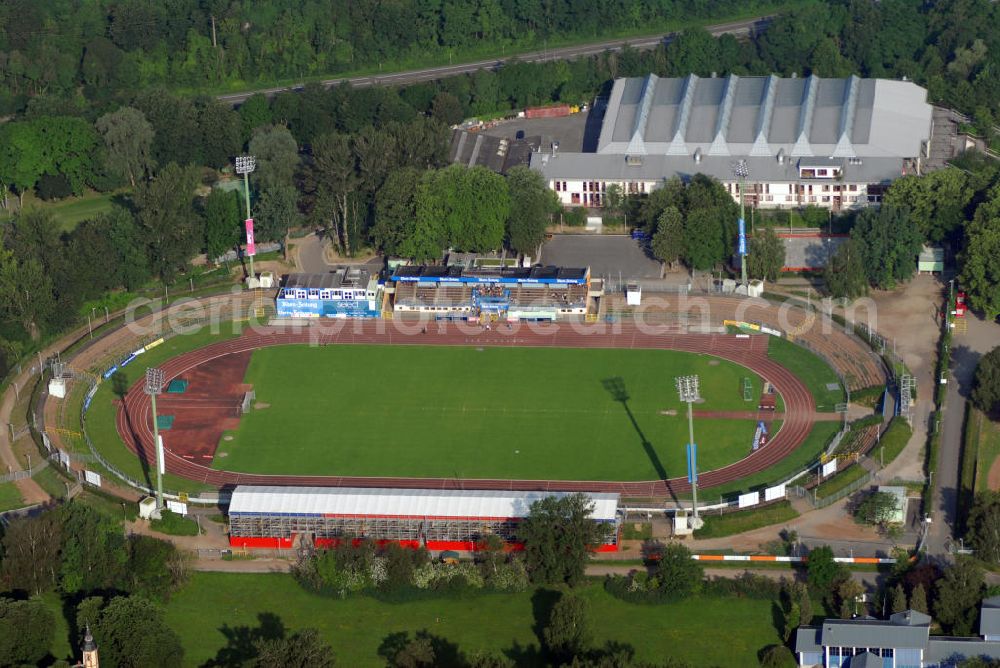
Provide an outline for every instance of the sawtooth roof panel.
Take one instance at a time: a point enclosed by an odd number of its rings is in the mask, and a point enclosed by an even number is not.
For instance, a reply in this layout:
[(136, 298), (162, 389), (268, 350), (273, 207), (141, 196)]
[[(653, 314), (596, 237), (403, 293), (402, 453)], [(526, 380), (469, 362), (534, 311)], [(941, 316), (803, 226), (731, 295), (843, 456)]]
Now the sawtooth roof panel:
[[(926, 90), (908, 81), (876, 79), (773, 78), (773, 94), (769, 93), (768, 77), (709, 78), (694, 80), (687, 78), (657, 78), (650, 98), (643, 99), (647, 78), (618, 79), (613, 86), (603, 122), (597, 153), (613, 155), (692, 155), (699, 147), (716, 155), (764, 157), (785, 150), (786, 155), (873, 158), (915, 158), (921, 154), (921, 146), (929, 139), (931, 112)], [(677, 136), (688, 81), (696, 81), (681, 133)], [(726, 92), (731, 81), (736, 85), (728, 101)], [(636, 115), (645, 108), (645, 123)], [(762, 122), (764, 131), (758, 137), (758, 128)], [(723, 113), (730, 104), (728, 121)]]

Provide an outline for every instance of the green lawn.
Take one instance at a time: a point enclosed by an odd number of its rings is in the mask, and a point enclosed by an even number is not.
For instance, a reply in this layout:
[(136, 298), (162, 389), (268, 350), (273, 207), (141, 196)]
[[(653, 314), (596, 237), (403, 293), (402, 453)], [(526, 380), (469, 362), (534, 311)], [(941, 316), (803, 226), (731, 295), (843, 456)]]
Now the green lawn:
[[(122, 192), (99, 193), (92, 191), (88, 191), (79, 197), (70, 197), (59, 201), (47, 202), (36, 198), (30, 194), (25, 195), (24, 210), (43, 209), (51, 212), (63, 231), (69, 231), (82, 221), (95, 218), (100, 214), (109, 211), (112, 207), (115, 197), (122, 195)], [(8, 220), (11, 216), (0, 216), (0, 222)]]
[(0, 483), (0, 512), (21, 507), (23, 504), (23, 500), (17, 487), (14, 482), (8, 482), (4, 483)]
[(975, 492), (989, 491), (988, 481), (990, 468), (1000, 455), (1000, 422), (991, 420), (977, 410), (973, 410), (973, 413), (979, 413), (978, 427), (978, 442), (976, 462)]
[[(543, 593), (469, 595), (462, 598), (439, 598), (399, 603), (387, 603), (363, 596), (345, 600), (323, 597), (303, 591), (290, 576), (279, 574), (192, 573), (191, 582), (171, 599), (166, 609), (167, 624), (180, 634), (185, 651), (185, 665), (198, 666), (211, 659), (227, 644), (226, 632), (258, 628), (261, 615), (276, 615), (289, 633), (307, 627), (317, 628), (335, 650), (338, 666), (380, 666), (386, 663), (376, 653), (384, 638), (394, 632), (427, 630), (456, 644), (467, 655), (478, 651), (507, 652), (519, 666), (540, 665), (533, 603), (548, 598)], [(771, 621), (771, 601), (705, 597), (674, 604), (634, 605), (610, 597), (600, 585), (588, 585), (576, 591), (590, 602), (590, 613), (598, 644), (613, 640), (634, 646), (638, 660), (659, 661), (668, 656), (688, 661), (696, 665), (757, 666), (756, 652), (763, 647), (779, 641)], [(726, 628), (726, 642), (719, 642), (716, 630)]]
[[(768, 356), (784, 366), (802, 380), (813, 396), (818, 412), (834, 412), (836, 403), (845, 401), (843, 389), (835, 372), (818, 356), (806, 349), (782, 338), (772, 336), (769, 343)], [(836, 385), (838, 389), (832, 390), (827, 388), (827, 384)]]
[[(760, 379), (743, 367), (706, 356), (656, 350), (501, 348), (394, 346), (282, 346), (254, 351), (246, 376), (262, 406), (245, 414), (236, 432), (224, 436), (213, 465), (229, 470), (264, 473), (387, 476), (605, 480), (645, 480), (684, 475), (687, 420), (673, 383), (674, 376), (698, 373), (705, 402), (696, 407), (711, 410), (744, 410), (758, 403)], [(696, 426), (700, 469), (710, 471), (747, 455), (754, 428), (753, 421), (699, 420)], [(753, 401), (744, 402), (740, 385), (744, 377), (753, 377)], [(623, 390), (627, 404), (615, 399)], [(648, 454), (644, 439), (655, 454)]]
[(831, 478), (821, 483), (816, 489), (816, 494), (817, 498), (822, 499), (833, 495), (846, 488), (860, 479), (867, 473), (866, 469), (859, 464), (852, 464), (848, 468), (840, 470)]
[(757, 529), (771, 525), (788, 522), (800, 515), (787, 500), (761, 508), (751, 509), (718, 515), (704, 514), (705, 525), (699, 530), (695, 531), (695, 538), (704, 539), (723, 537)]

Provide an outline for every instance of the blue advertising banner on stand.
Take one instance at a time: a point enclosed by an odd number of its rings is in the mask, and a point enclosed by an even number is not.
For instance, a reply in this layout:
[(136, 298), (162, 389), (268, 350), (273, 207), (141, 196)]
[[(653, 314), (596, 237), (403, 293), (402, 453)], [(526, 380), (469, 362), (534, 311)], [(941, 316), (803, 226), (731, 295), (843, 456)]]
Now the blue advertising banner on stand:
[(745, 256), (747, 253), (747, 248), (745, 230), (745, 222), (742, 218), (738, 220), (738, 252), (741, 256)]
[(686, 447), (687, 454), (688, 482), (694, 485), (697, 481), (696, 444), (690, 443)]

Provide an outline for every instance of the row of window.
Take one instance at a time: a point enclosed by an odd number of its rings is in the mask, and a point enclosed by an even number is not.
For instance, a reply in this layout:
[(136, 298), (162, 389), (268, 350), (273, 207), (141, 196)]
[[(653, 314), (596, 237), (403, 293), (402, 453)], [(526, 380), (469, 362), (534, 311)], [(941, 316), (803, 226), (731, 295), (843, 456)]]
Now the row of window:
[(894, 656), (894, 648), (876, 648), (854, 647), (829, 647), (828, 652), (830, 657), (848, 657), (868, 652), (884, 658), (890, 658)]
[(332, 290), (296, 289), (285, 289), (282, 294), (284, 298), (329, 300), (340, 299), (364, 299), (366, 295), (365, 291), (350, 291), (336, 292)]

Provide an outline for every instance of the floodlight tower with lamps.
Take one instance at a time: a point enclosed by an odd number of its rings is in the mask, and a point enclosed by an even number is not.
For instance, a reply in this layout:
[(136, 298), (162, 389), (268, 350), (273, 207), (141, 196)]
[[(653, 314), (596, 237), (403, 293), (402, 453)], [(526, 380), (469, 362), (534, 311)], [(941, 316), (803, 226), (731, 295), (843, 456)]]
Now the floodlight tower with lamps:
[(154, 444), (156, 451), (157, 488), (156, 493), (156, 509), (158, 513), (164, 506), (163, 497), (163, 484), (162, 479), (165, 466), (163, 449), (158, 430), (158, 424), (156, 402), (156, 396), (161, 393), (164, 384), (165, 376), (163, 369), (153, 367), (146, 370), (144, 392), (149, 396), (151, 401)]
[(733, 174), (737, 177), (739, 186), (740, 217), (738, 223), (738, 254), (740, 255), (741, 267), (741, 277), (743, 286), (748, 286), (746, 261), (747, 251), (747, 246), (745, 230), (745, 211), (744, 194), (746, 186), (746, 180), (749, 175), (749, 170), (745, 160), (740, 160), (732, 165)]
[(255, 253), (253, 234), (253, 226), (250, 207), (250, 194), (248, 180), (249, 173), (253, 172), (256, 165), (254, 156), (250, 155), (243, 155), (235, 157), (235, 168), (236, 172), (243, 175), (244, 181), (244, 190), (246, 210), (246, 229), (248, 237), (247, 239), (250, 277), (255, 278), (253, 257)]
[(691, 521), (691, 528), (698, 529), (704, 524), (698, 515), (697, 494), (697, 475), (696, 446), (694, 438), (693, 421), (693, 403), (699, 400), (699, 377), (695, 375), (676, 377), (675, 382), (679, 394), (680, 400), (688, 405), (687, 412), (689, 428), (689, 441), (687, 445), (688, 471), (688, 478), (692, 488), (692, 505), (693, 517)]

